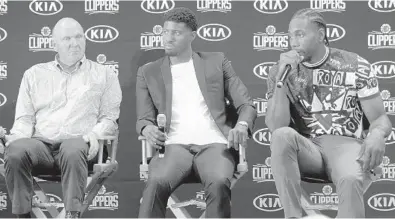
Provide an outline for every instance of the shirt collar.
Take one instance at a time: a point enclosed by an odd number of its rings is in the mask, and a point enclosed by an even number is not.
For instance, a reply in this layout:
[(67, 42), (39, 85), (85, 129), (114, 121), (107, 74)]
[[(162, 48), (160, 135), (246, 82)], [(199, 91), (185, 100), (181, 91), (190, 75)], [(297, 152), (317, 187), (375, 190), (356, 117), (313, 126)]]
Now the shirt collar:
[(331, 50), (327, 47), (324, 48), (326, 49), (324, 57), (319, 61), (315, 63), (310, 64), (312, 63), (303, 62), (302, 64), (307, 67), (309, 68), (313, 68), (317, 67), (321, 65), (326, 61), (329, 56), (330, 51)]
[[(86, 60), (86, 56), (84, 55), (78, 62), (75, 66), (75, 68), (69, 73), (73, 73), (79, 69)], [(54, 63), (55, 67), (60, 70), (63, 71), (64, 71), (64, 70), (61, 64), (60, 63), (59, 58), (59, 54), (56, 54), (55, 56)]]

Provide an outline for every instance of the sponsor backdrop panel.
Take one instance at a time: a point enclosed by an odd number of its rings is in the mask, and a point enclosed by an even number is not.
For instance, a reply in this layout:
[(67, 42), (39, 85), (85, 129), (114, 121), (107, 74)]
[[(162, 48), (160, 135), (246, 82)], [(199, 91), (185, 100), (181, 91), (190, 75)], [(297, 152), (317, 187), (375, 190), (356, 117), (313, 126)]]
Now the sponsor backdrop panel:
[[(195, 50), (224, 52), (232, 64), (236, 72), (248, 88), (258, 112), (258, 118), (247, 152), (249, 171), (237, 184), (232, 194), (232, 211), (234, 217), (282, 217), (283, 211), (274, 185), (270, 162), (270, 135), (264, 122), (267, 108), (266, 92), (267, 88), (266, 82), (269, 70), (279, 58), (280, 53), (288, 50), (289, 46), (287, 33), (289, 20), (298, 9), (309, 7), (322, 10), (328, 25), (327, 34), (333, 46), (355, 52), (369, 60), (379, 79), (384, 106), (394, 124), (395, 100), (394, 90), (395, 70), (395, 2), (391, 0), (350, 1), (338, 0), (329, 1), (325, 0), (297, 1), (273, 0), (239, 1), (223, 0), (219, 1), (207, 0), (185, 1), (161, 0), (128, 1), (108, 0), (85, 0), (75, 1), (51, 0), (12, 1), (0, 0), (0, 124), (8, 129), (12, 126), (19, 85), (24, 72), (34, 64), (54, 60), (53, 43), (51, 39), (53, 25), (62, 17), (72, 17), (78, 20), (84, 28), (87, 41), (86, 57), (112, 68), (118, 75), (124, 96), (121, 108), (120, 125), (120, 141), (118, 157), (120, 168), (114, 177), (106, 183), (87, 213), (87, 217), (136, 217), (144, 183), (140, 181), (138, 167), (140, 161), (141, 147), (135, 132), (135, 78), (138, 67), (155, 60), (163, 55), (161, 36), (163, 23), (162, 16), (164, 12), (174, 7), (185, 6), (196, 12), (200, 26), (197, 37), (193, 45)], [(395, 212), (395, 196), (393, 192), (395, 173), (395, 155), (395, 128), (387, 140), (388, 146), (383, 164), (384, 172), (381, 180), (374, 183), (365, 196), (367, 217), (392, 217)], [(319, 204), (334, 204), (339, 203), (334, 185), (311, 185), (303, 183), (313, 202)], [(205, 198), (199, 185), (185, 185), (176, 191), (182, 200), (192, 200), (188, 209), (194, 217), (202, 213), (201, 200)], [(0, 217), (11, 217), (11, 206), (3, 177), (0, 181)], [(55, 205), (61, 207), (62, 194), (58, 183), (42, 182), (44, 188), (47, 188)], [(335, 216), (335, 211), (326, 211), (326, 215)], [(168, 216), (174, 216), (169, 212)]]

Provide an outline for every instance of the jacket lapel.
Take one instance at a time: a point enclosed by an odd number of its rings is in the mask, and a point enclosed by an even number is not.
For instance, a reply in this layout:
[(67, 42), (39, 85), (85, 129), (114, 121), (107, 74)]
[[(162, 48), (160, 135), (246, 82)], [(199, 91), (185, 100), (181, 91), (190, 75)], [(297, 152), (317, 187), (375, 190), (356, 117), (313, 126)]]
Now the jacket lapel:
[(161, 66), (161, 71), (163, 79), (165, 86), (165, 92), (166, 94), (164, 95), (165, 99), (162, 103), (165, 104), (165, 109), (158, 109), (161, 111), (158, 113), (165, 113), (167, 119), (166, 120), (166, 127), (168, 131), (170, 127), (171, 118), (172, 98), (172, 77), (171, 73), (169, 57), (165, 56), (164, 60)]
[(194, 52), (192, 56), (193, 57), (193, 61), (196, 74), (196, 77), (201, 91), (205, 101), (208, 106), (209, 106), (208, 95), (207, 91), (206, 72), (204, 59), (203, 61), (198, 54)]

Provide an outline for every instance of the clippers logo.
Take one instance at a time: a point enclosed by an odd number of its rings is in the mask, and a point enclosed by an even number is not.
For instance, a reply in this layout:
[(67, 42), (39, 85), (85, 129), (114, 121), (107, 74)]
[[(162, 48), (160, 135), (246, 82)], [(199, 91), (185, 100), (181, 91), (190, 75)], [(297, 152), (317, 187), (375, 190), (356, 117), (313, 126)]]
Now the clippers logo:
[(368, 4), (371, 9), (378, 12), (391, 12), (395, 11), (395, 0), (369, 0)]
[(266, 80), (267, 80), (268, 76), (269, 76), (269, 72), (272, 66), (276, 64), (276, 62), (264, 62), (255, 66), (253, 70), (254, 74), (259, 78)]
[(1, 93), (0, 94), (0, 107), (4, 105), (7, 101), (7, 99), (5, 95)]
[(93, 200), (91, 205), (89, 206), (88, 210), (111, 210), (113, 211), (118, 209), (118, 193), (113, 192), (115, 191), (109, 192), (107, 192), (105, 187), (103, 185)]
[(395, 143), (395, 128), (392, 127), (392, 128), (391, 132), (387, 138), (386, 143), (386, 145), (390, 145)]
[(47, 16), (52, 15), (59, 13), (63, 9), (63, 5), (60, 0), (33, 0), (29, 5), (30, 10), (35, 14)]
[(346, 9), (346, 3), (342, 0), (310, 0), (310, 8), (313, 9), (314, 9), (320, 12), (335, 12), (339, 13), (345, 11)]
[(6, 193), (2, 191), (0, 191), (0, 211), (6, 210), (7, 208), (7, 193)]
[(146, 51), (156, 49), (164, 49), (162, 37), (162, 33), (163, 29), (161, 25), (155, 25), (153, 28), (153, 32), (145, 32), (141, 34), (140, 41), (140, 45), (141, 49)]
[(266, 98), (254, 98), (253, 100), (253, 104), (255, 105), (258, 115), (258, 117), (265, 116), (267, 111), (267, 96), (266, 94)]
[(144, 0), (141, 2), (141, 6), (142, 10), (146, 11), (146, 12), (155, 14), (164, 13), (174, 8), (175, 7), (175, 3), (174, 0)]
[[(53, 194), (51, 194), (47, 193), (46, 196), (50, 205), (56, 207), (56, 209), (63, 208), (64, 208), (64, 204), (61, 198)], [(37, 195), (34, 195), (33, 198), (33, 202), (37, 202), (38, 203), (42, 202)], [(48, 210), (44, 207), (40, 207), (41, 210), (45, 212)]]
[(98, 63), (104, 65), (108, 67), (117, 75), (119, 74), (119, 67), (118, 62), (114, 61), (107, 61), (107, 57), (103, 54), (99, 54), (96, 59)]
[(370, 197), (367, 202), (368, 202), (368, 205), (373, 209), (377, 211), (381, 211), (385, 212), (387, 211), (391, 211), (395, 210), (395, 194), (389, 193), (380, 193)]
[(231, 11), (232, 7), (232, 5), (231, 0), (197, 0), (197, 11), (204, 12), (221, 12), (226, 13)]
[(29, 35), (29, 51), (37, 52), (40, 51), (53, 51), (54, 49), (54, 45), (51, 33), (51, 29), (48, 27), (46, 26), (41, 29), (41, 34), (34, 33)]
[(284, 11), (288, 8), (288, 2), (285, 0), (255, 0), (254, 4), (254, 8), (258, 11), (262, 13), (271, 14), (275, 14), (280, 13)]
[(259, 183), (265, 182), (269, 182), (274, 181), (271, 168), (271, 157), (267, 157), (265, 160), (265, 164), (257, 164), (253, 165), (253, 169), (252, 173), (253, 181)]
[(387, 114), (391, 115), (395, 115), (395, 98), (393, 97), (391, 97), (391, 93), (387, 90), (382, 90), (381, 93), (381, 95), (383, 102), (384, 107), (387, 113)]
[(96, 26), (90, 27), (90, 28), (86, 30), (85, 34), (86, 38), (92, 42), (99, 43), (105, 43), (113, 41), (119, 36), (119, 33), (117, 29), (111, 26), (103, 25), (98, 25)]
[(375, 71), (377, 78), (386, 79), (395, 77), (395, 62), (393, 61), (377, 61), (379, 62), (372, 63), (371, 67), (373, 71)]
[(339, 201), (338, 196), (336, 193), (333, 193), (333, 190), (331, 186), (329, 185), (325, 185), (322, 189), (322, 193), (315, 192), (311, 194), (310, 195), (310, 200), (311, 200), (313, 204), (320, 205), (337, 205)]
[(283, 209), (279, 196), (276, 194), (262, 194), (254, 199), (253, 201), (253, 205), (259, 210), (267, 212), (274, 212), (279, 211)]
[(7, 64), (6, 62), (0, 61), (0, 81), (4, 79), (7, 79)]
[(382, 171), (381, 178), (377, 179), (377, 181), (395, 181), (395, 163), (390, 163), (390, 160), (388, 156), (384, 156), (383, 158), (382, 165)]
[(271, 134), (268, 128), (264, 128), (257, 130), (253, 135), (253, 140), (259, 144), (263, 145), (270, 146), (271, 138)]
[(3, 15), (7, 13), (8, 9), (8, 4), (7, 6), (8, 0), (0, 0), (0, 15)]
[(288, 34), (283, 32), (276, 33), (276, 28), (272, 25), (270, 25), (266, 27), (266, 33), (258, 32), (259, 33), (254, 33), (253, 40), (253, 45), (254, 49), (258, 51), (271, 50), (276, 50), (283, 51), (288, 49)]
[(0, 27), (0, 42), (1, 42), (6, 39), (7, 35), (7, 34), (6, 30)]
[(345, 36), (346, 32), (344, 28), (338, 25), (334, 24), (327, 24), (326, 34), (328, 38), (329, 42), (331, 42), (336, 41), (341, 39)]
[(119, 0), (85, 0), (85, 13), (89, 14), (89, 15), (101, 13), (110, 14), (115, 14), (119, 12)]
[(197, 31), (198, 36), (204, 40), (211, 41), (220, 41), (225, 40), (231, 36), (231, 29), (226, 26), (221, 24), (213, 23), (211, 24), (207, 24), (200, 27)]
[(391, 26), (388, 24), (384, 24), (380, 27), (381, 31), (382, 32), (376, 31), (369, 32), (368, 39), (368, 48), (373, 50), (380, 49), (395, 49), (395, 31), (391, 31)]

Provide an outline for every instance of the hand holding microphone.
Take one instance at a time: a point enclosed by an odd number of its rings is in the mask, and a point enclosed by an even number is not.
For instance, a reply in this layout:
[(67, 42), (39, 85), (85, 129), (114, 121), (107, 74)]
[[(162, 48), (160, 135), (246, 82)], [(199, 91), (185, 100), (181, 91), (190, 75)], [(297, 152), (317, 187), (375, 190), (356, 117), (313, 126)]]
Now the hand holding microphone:
[[(166, 120), (166, 116), (163, 114), (159, 114), (157, 117), (158, 128), (160, 132), (162, 132), (163, 134), (167, 133), (165, 132)], [(163, 158), (164, 157), (165, 149), (165, 145), (162, 145), (160, 149), (159, 150), (159, 158)]]
[(277, 83), (277, 87), (279, 88), (283, 87), (285, 80), (292, 69), (295, 69), (300, 62), (304, 59), (304, 57), (299, 55), (295, 50), (292, 50), (281, 54), (278, 66)]
[[(153, 147), (157, 149), (162, 149), (162, 145), (164, 148), (164, 142), (165, 144), (166, 137), (165, 133), (160, 131), (158, 127), (159, 126), (152, 125), (148, 125), (143, 129), (142, 134), (145, 138), (146, 137), (148, 143)], [(166, 125), (162, 126), (165, 127), (165, 126)], [(166, 124), (166, 121), (165, 122)]]

